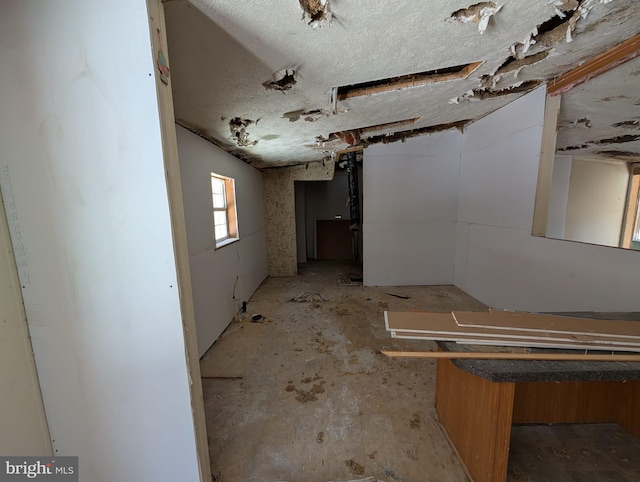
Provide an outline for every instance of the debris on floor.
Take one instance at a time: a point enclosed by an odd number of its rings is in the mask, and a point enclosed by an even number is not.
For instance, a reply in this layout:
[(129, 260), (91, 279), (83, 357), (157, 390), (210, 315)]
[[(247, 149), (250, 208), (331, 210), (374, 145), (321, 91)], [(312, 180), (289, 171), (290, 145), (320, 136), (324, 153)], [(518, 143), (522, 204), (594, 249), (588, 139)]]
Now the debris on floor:
[[(398, 309), (469, 310), (487, 308), (455, 287), (341, 287), (335, 282), (361, 272), (358, 263), (311, 262), (299, 265), (297, 277), (268, 278), (248, 301), (248, 312), (239, 315), (225, 336), (218, 339), (201, 361), (201, 372), (206, 376), (243, 376), (242, 380), (202, 380), (212, 469), (221, 482), (247, 481), (382, 482), (422, 481), (455, 482), (466, 480), (462, 466), (437, 424), (433, 410), (435, 368), (419, 361), (408, 360), (394, 361), (375, 353), (381, 350), (406, 350), (423, 348), (423, 342), (389, 338), (385, 329), (380, 302)], [(420, 429), (411, 429), (408, 425), (414, 412), (420, 415)], [(251, 316), (257, 313), (263, 315), (270, 324), (251, 323)], [(382, 290), (409, 296), (407, 301), (384, 294)], [(358, 466), (344, 463), (350, 459), (363, 468), (360, 474)], [(445, 298), (435, 295), (450, 292)], [(296, 297), (300, 302), (287, 302)]]
[(389, 292), (383, 292), (383, 293), (388, 295), (394, 297), (402, 299), (410, 299), (410, 297), (405, 295), (398, 294)]
[(289, 300), (289, 302), (310, 303), (324, 302), (328, 301), (319, 293), (313, 292), (304, 292)]
[(345, 464), (350, 468), (351, 472), (357, 475), (363, 475), (365, 471), (364, 467), (356, 462), (352, 459), (350, 459), (345, 461)]

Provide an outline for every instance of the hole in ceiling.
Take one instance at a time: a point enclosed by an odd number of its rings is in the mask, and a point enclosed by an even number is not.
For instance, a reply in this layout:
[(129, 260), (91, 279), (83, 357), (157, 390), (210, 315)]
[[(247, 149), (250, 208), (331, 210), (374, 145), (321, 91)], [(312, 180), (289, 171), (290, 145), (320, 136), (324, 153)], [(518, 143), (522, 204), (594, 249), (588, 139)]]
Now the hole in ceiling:
[(533, 38), (535, 43), (549, 47), (556, 43), (560, 42), (564, 40), (571, 41), (571, 34), (575, 28), (575, 26), (581, 15), (581, 11), (575, 10), (572, 15), (566, 15), (563, 17), (556, 15), (539, 25), (537, 29), (537, 33)]
[(330, 133), (326, 140), (331, 141), (329, 140), (339, 139), (352, 146), (357, 145), (364, 133), (376, 131), (409, 125), (413, 124), (418, 121), (420, 117), (413, 118), (392, 122), (368, 126), (366, 127), (350, 130), (335, 132)]
[(252, 123), (257, 122), (249, 119), (245, 119), (240, 117), (234, 117), (229, 123), (230, 130), (232, 137), (239, 147), (247, 147), (255, 145), (259, 141), (249, 141), (249, 132), (246, 132), (246, 128)]
[(371, 94), (392, 91), (404, 89), (437, 82), (441, 82), (459, 79), (463, 79), (469, 76), (482, 62), (475, 62), (473, 63), (460, 65), (405, 75), (344, 86), (337, 87), (337, 100), (343, 100), (354, 97), (370, 95)]
[(370, 137), (361, 141), (364, 146), (377, 143), (383, 143), (385, 144), (400, 141), (405, 142), (403, 141), (409, 138), (449, 130), (454, 128), (462, 131), (466, 125), (473, 121), (469, 119), (459, 121), (420, 128), (402, 131), (390, 134), (386, 134)]
[(496, 14), (503, 6), (497, 6), (494, 2), (490, 1), (491, 2), (483, 2), (475, 4), (463, 9), (460, 9), (452, 13), (448, 20), (463, 23), (470, 23), (468, 22), (478, 23), (478, 30), (481, 34), (485, 31), (492, 16)]
[(509, 56), (505, 62), (496, 70), (494, 74), (483, 76), (481, 86), (487, 88), (495, 88), (498, 82), (500, 82), (505, 75), (513, 72), (515, 79), (524, 67), (537, 63), (547, 58), (549, 54), (548, 49), (522, 58), (518, 58), (515, 56)]
[(506, 73), (511, 72), (515, 70), (519, 70), (524, 67), (530, 65), (537, 63), (547, 58), (549, 54), (549, 50), (545, 50), (525, 57), (521, 59), (511, 56), (498, 68), (494, 75), (502, 75)]
[(329, 0), (298, 0), (303, 11), (302, 18), (303, 20), (307, 20), (308, 25), (315, 29), (322, 26), (322, 23), (326, 21), (330, 24), (333, 17), (330, 9)]
[(491, 88), (473, 89), (460, 96), (449, 100), (449, 104), (458, 104), (464, 101), (473, 101), (490, 99), (513, 94), (524, 93), (532, 90), (542, 84), (542, 80), (530, 80), (515, 84), (509, 87), (503, 89), (497, 90)]
[(263, 82), (262, 84), (266, 89), (271, 90), (277, 90), (283, 92), (283, 93), (291, 88), (297, 82), (295, 78), (297, 73), (295, 70), (286, 70), (283, 72), (278, 72), (273, 75), (273, 79)]

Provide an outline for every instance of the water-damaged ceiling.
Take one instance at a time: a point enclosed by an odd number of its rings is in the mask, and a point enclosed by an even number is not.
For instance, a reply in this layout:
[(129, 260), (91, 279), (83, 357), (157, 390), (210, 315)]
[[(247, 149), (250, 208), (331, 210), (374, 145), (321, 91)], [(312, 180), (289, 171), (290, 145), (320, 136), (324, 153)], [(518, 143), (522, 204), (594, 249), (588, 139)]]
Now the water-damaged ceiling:
[[(349, 147), (397, 140), (449, 128), (459, 128), (492, 112), (526, 92), (640, 33), (640, 3), (636, 0), (505, 0), (501, 2), (465, 3), (459, 0), (419, 2), (408, 0), (358, 2), (343, 0), (280, 0), (269, 2), (254, 0), (166, 0), (165, 7), (176, 121), (258, 168), (274, 167), (326, 159)], [(581, 155), (608, 156), (607, 151), (627, 152), (617, 159), (629, 161), (629, 153), (640, 153), (640, 146), (628, 136), (640, 136), (640, 94), (637, 87), (640, 61), (635, 59), (563, 95), (558, 148), (579, 147)], [(629, 140), (623, 144), (598, 141)]]

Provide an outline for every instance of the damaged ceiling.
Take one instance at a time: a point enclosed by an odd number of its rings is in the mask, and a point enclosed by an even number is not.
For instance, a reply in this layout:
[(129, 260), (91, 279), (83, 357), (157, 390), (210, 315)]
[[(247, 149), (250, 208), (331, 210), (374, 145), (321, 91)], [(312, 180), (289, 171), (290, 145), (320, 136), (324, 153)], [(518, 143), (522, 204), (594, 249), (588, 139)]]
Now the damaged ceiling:
[[(627, 0), (509, 0), (466, 4), (461, 1), (416, 2), (412, 0), (379, 1), (366, 3), (341, 0), (282, 0), (275, 2), (224, 0), (165, 0), (165, 8), (176, 121), (252, 165), (262, 169), (326, 159), (347, 148), (381, 142), (392, 142), (445, 129), (460, 129), (531, 90), (640, 33), (640, 1)], [(582, 156), (605, 156), (627, 161), (640, 151), (640, 94), (637, 79), (640, 59), (635, 59), (564, 94), (557, 148), (576, 151)]]

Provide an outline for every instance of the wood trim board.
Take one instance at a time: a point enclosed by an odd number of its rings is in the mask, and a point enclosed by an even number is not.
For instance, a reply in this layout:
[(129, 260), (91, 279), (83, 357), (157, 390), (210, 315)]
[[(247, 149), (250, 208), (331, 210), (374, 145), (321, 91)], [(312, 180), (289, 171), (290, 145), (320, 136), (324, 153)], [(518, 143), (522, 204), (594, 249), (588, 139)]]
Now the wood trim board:
[(564, 349), (607, 351), (617, 351), (640, 352), (640, 347), (627, 346), (623, 345), (613, 345), (560, 342), (555, 342), (551, 341), (547, 342), (523, 339), (487, 338), (481, 338), (470, 336), (445, 334), (411, 333), (393, 330), (391, 333), (392, 338), (435, 341), (448, 341), (468, 345), (501, 346), (516, 347)]
[[(624, 362), (640, 362), (640, 355), (602, 354), (583, 354), (561, 353), (508, 353), (486, 352), (452, 352), (440, 351), (436, 352), (432, 351), (381, 351), (381, 354), (391, 358), (409, 358), (432, 359), (487, 359), (510, 360), (537, 360), (560, 361), (601, 361)], [(502, 383), (496, 383), (497, 386)]]
[(549, 95), (554, 96), (566, 92), (583, 83), (614, 68), (619, 65), (634, 58), (640, 54), (640, 33), (629, 39), (571, 70), (548, 83), (547, 90)]
[(640, 322), (620, 320), (600, 320), (585, 318), (566, 317), (562, 316), (500, 311), (484, 312), (461, 312), (457, 311), (452, 314), (458, 326), (467, 328), (476, 327), (490, 328), (502, 330), (529, 331), (559, 334), (586, 335), (594, 337), (612, 339), (612, 338), (627, 339), (631, 341), (640, 341)]
[[(555, 345), (560, 344), (575, 346), (581, 344), (595, 347), (599, 345), (622, 347), (633, 347), (640, 350), (640, 341), (632, 338), (616, 337), (611, 336), (601, 340), (600, 335), (572, 333), (557, 334), (538, 330), (528, 330), (517, 328), (508, 329), (476, 324), (472, 325), (460, 325), (457, 314), (484, 315), (479, 317), (481, 321), (487, 319), (492, 320), (491, 316), (499, 313), (471, 312), (437, 313), (423, 312), (384, 312), (385, 326), (388, 331), (401, 333), (403, 338), (410, 333), (434, 335), (450, 335), (459, 338), (486, 340), (492, 339), (507, 342), (511, 340), (521, 342), (527, 341), (529, 346), (535, 342), (540, 343), (542, 342)], [(476, 320), (472, 316), (466, 319)]]

